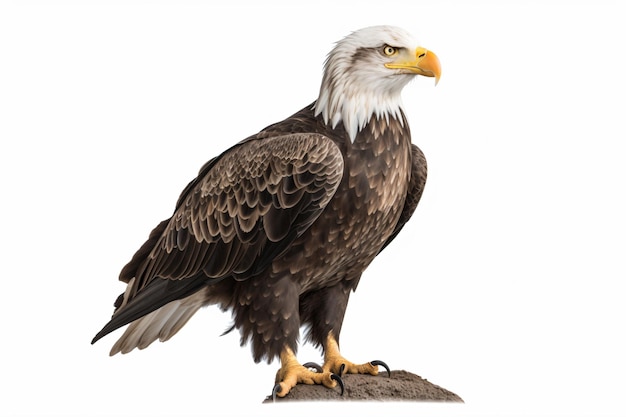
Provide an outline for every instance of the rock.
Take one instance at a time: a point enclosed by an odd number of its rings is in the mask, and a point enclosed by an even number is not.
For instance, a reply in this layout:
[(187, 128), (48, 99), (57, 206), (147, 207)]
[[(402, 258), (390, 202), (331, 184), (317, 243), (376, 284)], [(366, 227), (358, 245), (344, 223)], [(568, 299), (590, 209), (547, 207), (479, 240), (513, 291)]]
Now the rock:
[[(386, 372), (380, 372), (378, 376), (354, 374), (349, 374), (342, 377), (345, 387), (344, 395), (340, 397), (340, 388), (330, 389), (320, 385), (310, 385), (300, 384), (294, 387), (285, 398), (277, 398), (275, 402), (294, 401), (424, 401), (435, 402), (439, 401), (456, 402), (464, 402), (459, 396), (412, 373), (403, 370), (391, 371), (391, 379)], [(263, 402), (272, 402), (271, 394)]]

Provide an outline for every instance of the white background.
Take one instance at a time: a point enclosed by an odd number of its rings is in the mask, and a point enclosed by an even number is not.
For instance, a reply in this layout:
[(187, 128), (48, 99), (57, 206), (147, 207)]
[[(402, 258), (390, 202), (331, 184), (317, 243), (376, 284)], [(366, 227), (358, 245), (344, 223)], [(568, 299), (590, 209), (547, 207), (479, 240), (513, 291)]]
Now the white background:
[[(310, 1), (298, 6), (274, 1), (267, 4), (133, 1), (93, 2), (4, 2), (0, 8), (0, 111), (2, 206), (1, 398), (1, 415), (280, 415), (358, 412), (363, 415), (623, 415), (625, 385), (624, 296), (626, 229), (625, 179), (624, 24), (618, 2), (495, 2)], [(403, 96), (414, 139), (428, 156), (430, 177), (419, 209), (397, 240), (370, 266), (349, 306), (342, 335), (343, 354), (357, 362), (383, 358), (394, 369), (407, 369), (462, 396), (466, 405), (404, 404), (322, 404), (275, 407), (259, 404), (271, 390), (277, 363), (255, 365), (235, 333), (220, 337), (231, 317), (215, 308), (204, 309), (172, 340), (126, 356), (107, 357), (119, 330), (91, 347), (90, 340), (110, 316), (114, 299), (124, 288), (116, 276), (155, 225), (170, 214), (179, 193), (204, 162), (245, 137), (309, 104), (317, 97), (323, 60), (333, 43), (357, 28), (390, 23), (407, 29), (440, 57), (444, 74), (438, 86), (423, 76), (406, 87)], [(320, 360), (319, 352), (303, 346), (300, 360)]]

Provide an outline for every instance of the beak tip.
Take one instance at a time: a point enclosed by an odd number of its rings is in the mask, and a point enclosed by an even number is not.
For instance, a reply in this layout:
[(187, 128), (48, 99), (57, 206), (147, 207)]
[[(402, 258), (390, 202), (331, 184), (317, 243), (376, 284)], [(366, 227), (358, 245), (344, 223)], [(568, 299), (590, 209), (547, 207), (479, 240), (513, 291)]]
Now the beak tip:
[(420, 47), (416, 50), (420, 51), (425, 51), (423, 57), (419, 63), (417, 68), (421, 68), (424, 72), (421, 74), (431, 77), (435, 77), (435, 86), (437, 85), (440, 79), (441, 73), (441, 67), (439, 59), (435, 53), (429, 50)]

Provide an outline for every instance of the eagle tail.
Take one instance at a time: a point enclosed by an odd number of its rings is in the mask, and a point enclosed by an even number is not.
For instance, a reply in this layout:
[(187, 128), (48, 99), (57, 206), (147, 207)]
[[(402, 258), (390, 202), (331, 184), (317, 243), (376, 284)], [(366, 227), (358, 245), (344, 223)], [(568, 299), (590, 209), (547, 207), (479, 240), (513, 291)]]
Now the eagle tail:
[[(169, 323), (177, 330), (168, 337), (171, 337), (181, 327), (173, 325), (185, 317), (185, 323), (199, 307), (190, 314), (180, 314), (179, 310), (188, 310), (189, 304), (197, 303), (195, 296), (206, 297), (206, 292), (201, 289), (208, 283), (201, 280), (189, 280), (173, 281), (165, 279), (156, 279), (143, 289), (129, 302), (118, 309), (114, 314), (111, 319), (93, 339), (91, 343), (93, 344), (104, 336), (125, 325), (137, 321), (141, 321), (143, 327), (131, 326), (127, 330), (125, 334), (139, 332), (146, 330), (152, 331), (153, 327), (145, 327), (152, 322), (157, 323), (161, 322), (163, 326)], [(169, 304), (173, 304), (165, 309)], [(111, 354), (117, 353), (112, 351)], [(150, 343), (156, 339), (155, 337)]]
[(204, 290), (201, 290), (181, 300), (172, 301), (156, 310), (132, 322), (113, 346), (110, 352), (111, 356), (120, 353), (124, 354), (133, 350), (134, 348), (143, 349), (147, 347), (153, 342), (158, 339), (162, 342), (167, 341), (177, 333), (198, 310), (208, 302)]

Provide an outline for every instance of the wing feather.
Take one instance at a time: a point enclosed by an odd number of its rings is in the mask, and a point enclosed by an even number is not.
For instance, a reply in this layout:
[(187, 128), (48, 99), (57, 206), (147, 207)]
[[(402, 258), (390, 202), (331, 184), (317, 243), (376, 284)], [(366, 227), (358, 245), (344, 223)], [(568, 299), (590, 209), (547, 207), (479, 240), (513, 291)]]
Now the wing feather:
[[(295, 134), (247, 142), (224, 154), (188, 193), (152, 251), (148, 262), (154, 264), (149, 277), (142, 277), (138, 280), (145, 286), (155, 276), (179, 279), (195, 275), (201, 268), (210, 276), (218, 277), (230, 273), (247, 250), (257, 251), (256, 245), (279, 241), (288, 235), (288, 229), (298, 221), (310, 225), (312, 218), (317, 217), (334, 192), (342, 176), (343, 162), (339, 151), (329, 139), (317, 134)], [(238, 248), (225, 254), (234, 258), (212, 272), (206, 266), (187, 262), (196, 266), (183, 273), (169, 262), (163, 262), (161, 258), (171, 259), (179, 263), (197, 255), (197, 249), (187, 251), (188, 247), (214, 246), (218, 241)], [(183, 242), (185, 250), (181, 250), (179, 242)], [(301, 177), (296, 180), (293, 175)]]
[[(198, 177), (185, 188), (172, 217), (155, 228), (147, 241), (123, 270), (120, 278), (130, 284), (111, 321), (95, 339), (175, 300), (188, 296), (210, 282), (230, 276), (240, 279), (256, 274), (265, 268), (317, 219), (336, 191), (343, 174), (343, 158), (339, 149), (330, 139), (322, 135), (310, 133), (298, 133), (258, 139), (248, 139), (204, 165)], [(173, 281), (166, 292), (158, 285), (144, 297), (138, 296), (155, 283), (164, 279), (182, 281), (179, 289)], [(198, 285), (183, 282), (189, 280), (200, 281)], [(153, 331), (143, 329), (151, 337), (155, 335)], [(124, 314), (126, 308), (133, 313)]]

